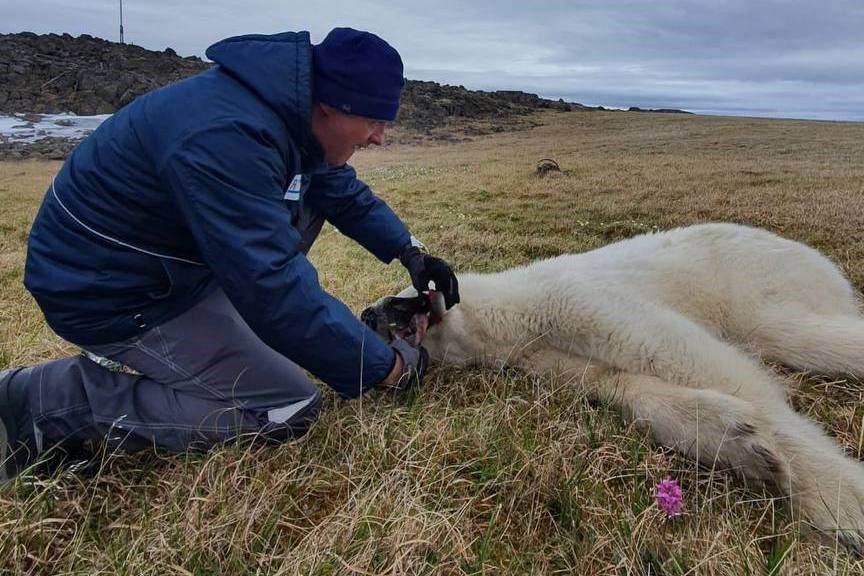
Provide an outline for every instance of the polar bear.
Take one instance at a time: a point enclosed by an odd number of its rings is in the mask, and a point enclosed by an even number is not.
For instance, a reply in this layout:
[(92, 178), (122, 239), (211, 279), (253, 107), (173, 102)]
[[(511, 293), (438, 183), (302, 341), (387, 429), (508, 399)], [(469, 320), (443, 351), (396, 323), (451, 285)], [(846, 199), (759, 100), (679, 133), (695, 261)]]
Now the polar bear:
[[(864, 317), (855, 291), (841, 271), (817, 250), (760, 229), (726, 223), (710, 223), (639, 236), (584, 253), (563, 255), (497, 273), (458, 275), (462, 302), (445, 313), (409, 288), (395, 297), (385, 297), (362, 313), (363, 319), (386, 339), (396, 334), (421, 340), (434, 361), (454, 365), (515, 365), (531, 371), (569, 375), (592, 396), (620, 407), (625, 415), (650, 432), (656, 441), (710, 466), (725, 465), (753, 483), (772, 488), (790, 499), (793, 510), (822, 533), (839, 539), (859, 555), (864, 551), (864, 464), (846, 457), (819, 425), (789, 407), (782, 381), (763, 362), (777, 362), (798, 370), (822, 374), (845, 374), (864, 379)], [(410, 323), (408, 311), (419, 313)]]

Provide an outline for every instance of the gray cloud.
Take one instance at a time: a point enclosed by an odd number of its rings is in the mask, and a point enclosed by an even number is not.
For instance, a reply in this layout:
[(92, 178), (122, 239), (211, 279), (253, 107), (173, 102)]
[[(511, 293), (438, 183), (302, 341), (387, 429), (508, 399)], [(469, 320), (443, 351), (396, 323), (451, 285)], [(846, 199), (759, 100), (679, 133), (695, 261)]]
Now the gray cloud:
[[(345, 25), (372, 30), (387, 39), (403, 53), (407, 77), (461, 85), (476, 89), (517, 89), (585, 103), (611, 106), (672, 107), (716, 113), (864, 120), (864, 4), (858, 0), (825, 0), (819, 3), (796, 0), (617, 0), (548, 0), (535, 6), (523, 1), (473, 1), (441, 0), (432, 5), (376, 0), (335, 0), (322, 7), (314, 3), (287, 3), (276, 0), (254, 0), (242, 3), (214, 0), (202, 4), (160, 0), (124, 1), (126, 40), (157, 51), (171, 45), (179, 54), (202, 54), (207, 45), (223, 37), (240, 33), (308, 29), (318, 42), (331, 27)], [(21, 31), (85, 33), (117, 40), (117, 2), (94, 0), (74, 3), (46, 0), (38, 4), (16, 0), (0, 22), (0, 33)]]

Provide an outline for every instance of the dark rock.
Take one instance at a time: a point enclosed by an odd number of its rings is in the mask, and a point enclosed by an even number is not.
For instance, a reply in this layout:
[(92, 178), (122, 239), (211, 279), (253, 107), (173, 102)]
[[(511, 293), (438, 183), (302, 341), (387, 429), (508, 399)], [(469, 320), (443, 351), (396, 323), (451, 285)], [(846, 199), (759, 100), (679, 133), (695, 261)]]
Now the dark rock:
[(37, 35), (28, 31), (17, 34), (0, 34), (0, 62), (7, 64), (6, 68), (0, 67), (0, 85), (17, 97), (7, 97), (0, 105), (0, 112), (22, 112), (51, 113), (67, 111), (77, 114), (110, 113), (137, 96), (154, 88), (207, 69), (210, 65), (199, 60), (176, 57), (175, 51), (152, 52), (137, 46), (110, 42), (84, 34), (76, 38), (66, 34)]
[[(30, 31), (16, 34), (0, 34), (0, 113), (50, 113), (71, 112), (79, 115), (110, 114), (143, 93), (207, 69), (212, 65), (196, 57), (179, 57), (171, 47), (160, 52), (147, 50), (138, 46), (111, 42), (85, 34), (75, 37), (65, 33), (38, 35)], [(485, 122), (486, 128), (471, 127), (478, 134), (514, 129), (527, 124), (519, 119), (535, 111), (546, 109), (565, 111), (590, 109), (579, 104), (544, 99), (535, 94), (507, 90), (491, 92), (466, 90), (463, 86), (440, 85), (433, 82), (407, 80), (397, 123), (407, 130), (442, 138), (439, 130), (461, 120)], [(55, 157), (70, 150), (74, 145), (40, 143), (24, 144), (18, 141), (13, 151), (9, 142), (0, 142), (0, 157)]]
[(657, 109), (645, 109), (634, 106), (630, 106), (627, 111), (632, 112), (640, 112), (663, 113), (690, 114), (692, 113), (684, 110), (663, 108)]

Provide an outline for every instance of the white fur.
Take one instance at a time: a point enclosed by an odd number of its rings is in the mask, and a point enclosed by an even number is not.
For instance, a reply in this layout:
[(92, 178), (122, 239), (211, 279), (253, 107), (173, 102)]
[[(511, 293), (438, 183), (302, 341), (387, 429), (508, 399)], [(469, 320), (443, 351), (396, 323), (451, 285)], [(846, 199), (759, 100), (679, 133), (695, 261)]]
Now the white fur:
[(858, 552), (864, 551), (864, 465), (845, 457), (819, 426), (788, 407), (781, 381), (758, 360), (775, 361), (797, 369), (830, 374), (844, 373), (864, 377), (864, 322), (854, 290), (839, 269), (816, 250), (759, 229), (729, 224), (705, 224), (637, 237), (582, 254), (565, 255), (497, 273), (459, 275), (461, 303), (448, 312), (441, 323), (430, 329), (423, 343), (434, 359), (451, 364), (517, 365), (529, 370), (572, 374), (594, 396), (616, 404), (663, 443), (714, 467), (719, 463), (735, 469), (750, 481), (771, 486), (790, 497), (793, 509), (821, 531), (838, 538)]

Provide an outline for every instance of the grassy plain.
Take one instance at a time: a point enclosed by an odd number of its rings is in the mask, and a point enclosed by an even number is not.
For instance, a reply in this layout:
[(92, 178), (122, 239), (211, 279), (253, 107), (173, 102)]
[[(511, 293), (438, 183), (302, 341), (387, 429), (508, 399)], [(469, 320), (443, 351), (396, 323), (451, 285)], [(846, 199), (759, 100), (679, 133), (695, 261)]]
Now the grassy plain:
[[(143, 454), (105, 457), (94, 478), (62, 474), (45, 480), (25, 476), (0, 490), (0, 573), (32, 574), (725, 574), (862, 574), (864, 567), (835, 546), (815, 541), (793, 520), (784, 502), (743, 488), (723, 471), (701, 469), (654, 445), (607, 406), (590, 403), (566, 380), (511, 371), (433, 369), (418, 393), (401, 401), (373, 395), (347, 403), (327, 393), (322, 417), (305, 438), (282, 446), (258, 449), (221, 448), (204, 455)], [(538, 115), (536, 128), (455, 142), (394, 145), (358, 153), (354, 163), (363, 178), (393, 206), (419, 238), (461, 270), (495, 270), (568, 251), (582, 251), (640, 233), (698, 222), (731, 221), (764, 227), (820, 248), (844, 269), (859, 290), (864, 289), (864, 124), (615, 112), (573, 112)], [(58, 164), (50, 162), (0, 162), (0, 366), (31, 363), (75, 352), (50, 333), (21, 284), (26, 236), (40, 198)], [(408, 283), (399, 265), (384, 266), (328, 227), (311, 253), (325, 287), (359, 311), (363, 305)], [(852, 456), (864, 457), (864, 383), (852, 381), (824, 381), (787, 373), (796, 407), (822, 421)], [(669, 520), (653, 504), (652, 486), (667, 475), (679, 479), (685, 491), (685, 515)], [(538, 177), (534, 167), (540, 158), (555, 158), (563, 171)]]

